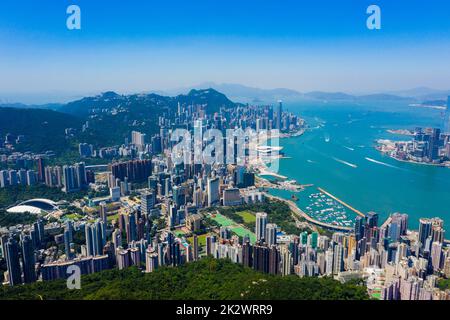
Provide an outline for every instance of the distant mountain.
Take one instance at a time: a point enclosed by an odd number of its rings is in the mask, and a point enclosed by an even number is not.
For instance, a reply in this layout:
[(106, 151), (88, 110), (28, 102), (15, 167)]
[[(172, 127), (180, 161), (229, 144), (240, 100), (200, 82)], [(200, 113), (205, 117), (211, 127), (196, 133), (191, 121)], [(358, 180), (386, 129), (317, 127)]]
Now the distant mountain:
[(238, 84), (217, 84), (211, 83), (210, 87), (214, 88), (235, 99), (242, 101), (252, 102), (256, 100), (263, 102), (271, 102), (276, 101), (280, 99), (286, 99), (301, 98), (304, 96), (299, 92), (294, 90), (283, 88), (267, 89), (263, 89), (246, 86)]
[(389, 92), (389, 94), (405, 97), (410, 97), (414, 98), (418, 101), (423, 102), (430, 100), (447, 100), (447, 98), (450, 94), (450, 90), (444, 90), (434, 89), (426, 87), (417, 87), (409, 90), (397, 91)]
[(3, 108), (8, 108), (27, 109), (43, 109), (54, 110), (58, 110), (63, 104), (58, 103), (40, 104), (42, 105), (31, 104), (31, 105), (20, 103), (5, 103), (1, 104), (0, 102), (0, 107)]
[(309, 92), (304, 95), (306, 97), (311, 99), (326, 100), (346, 100), (346, 101), (350, 100), (354, 100), (357, 98), (356, 97), (345, 93), (339, 92), (332, 92), (312, 91), (314, 92)]
[(278, 100), (298, 100), (311, 99), (325, 101), (343, 101), (366, 102), (384, 101), (395, 102), (418, 102), (426, 100), (446, 100), (450, 94), (450, 90), (440, 90), (424, 87), (420, 87), (401, 91), (383, 92), (361, 95), (355, 95), (342, 92), (328, 92), (322, 91), (300, 92), (295, 90), (283, 88), (271, 89), (263, 89), (237, 84), (217, 84), (213, 82), (207, 82), (197, 87), (210, 87), (222, 92), (232, 99), (239, 101), (244, 101), (250, 103), (273, 103)]
[(421, 104), (423, 106), (441, 106), (439, 107), (447, 106), (447, 100), (425, 100), (427, 101), (422, 101)]
[(181, 92), (185, 92), (193, 89), (204, 88), (212, 88), (222, 93), (233, 100), (249, 103), (271, 103), (280, 99), (286, 100), (289, 99), (298, 99), (304, 97), (300, 92), (293, 90), (284, 88), (268, 89), (263, 89), (237, 84), (227, 83), (219, 84), (212, 82), (206, 82), (195, 86), (184, 88), (180, 88), (167, 91), (171, 94), (178, 94)]
[(217, 84), (212, 82), (208, 82), (198, 86), (207, 86), (215, 89), (225, 94), (235, 100), (248, 102), (249, 103), (273, 103), (279, 100), (307, 100), (311, 99), (325, 101), (368, 101), (410, 101), (414, 99), (409, 96), (398, 95), (387, 93), (380, 93), (365, 95), (354, 95), (342, 92), (335, 92), (315, 91), (303, 93), (295, 90), (283, 88), (269, 89), (263, 89), (237, 84)]
[(367, 95), (357, 96), (356, 99), (360, 101), (367, 101), (365, 102), (372, 101), (413, 101), (414, 99), (415, 98), (399, 96), (390, 94), (370, 94), (372, 95)]

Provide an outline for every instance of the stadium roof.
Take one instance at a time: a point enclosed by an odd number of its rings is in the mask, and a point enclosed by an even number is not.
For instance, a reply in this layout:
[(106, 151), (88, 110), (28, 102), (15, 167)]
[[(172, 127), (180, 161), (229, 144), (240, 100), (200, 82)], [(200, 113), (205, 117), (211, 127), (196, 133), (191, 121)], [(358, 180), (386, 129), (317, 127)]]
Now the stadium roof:
[(20, 205), (7, 209), (8, 214), (9, 213), (24, 213), (41, 214), (43, 210), (37, 207), (24, 205)]
[(23, 213), (28, 212), (34, 214), (40, 214), (43, 212), (47, 213), (52, 211), (57, 210), (57, 206), (55, 202), (51, 200), (45, 199), (31, 199), (24, 201), (16, 206), (7, 209), (7, 212), (12, 213)]

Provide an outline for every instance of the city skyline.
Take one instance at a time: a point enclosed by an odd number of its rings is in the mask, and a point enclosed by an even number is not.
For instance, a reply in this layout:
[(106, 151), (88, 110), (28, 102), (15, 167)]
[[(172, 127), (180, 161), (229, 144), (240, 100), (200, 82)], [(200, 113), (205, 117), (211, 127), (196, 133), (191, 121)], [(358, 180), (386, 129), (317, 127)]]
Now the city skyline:
[[(221, 315), (249, 314), (272, 315), (274, 300), (450, 300), (450, 241), (449, 237), (450, 145), (450, 5), (436, 0), (353, 0), (343, 1), (253, 0), (220, 2), (209, 0), (127, 1), (87, 0), (59, 1), (5, 0), (0, 11), (0, 300), (175, 300), (176, 308), (166, 305), (162, 311), (179, 315), (219, 315), (219, 307), (190, 306), (191, 300), (213, 300), (221, 305)], [(251, 305), (226, 303), (231, 300), (262, 300)]]

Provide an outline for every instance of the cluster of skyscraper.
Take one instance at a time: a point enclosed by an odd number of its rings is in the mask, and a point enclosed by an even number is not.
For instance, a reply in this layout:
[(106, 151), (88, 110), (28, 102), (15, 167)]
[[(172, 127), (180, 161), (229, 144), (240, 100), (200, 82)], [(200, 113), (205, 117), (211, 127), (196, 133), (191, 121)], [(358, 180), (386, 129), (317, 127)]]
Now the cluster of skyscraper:
[(412, 160), (420, 162), (426, 162), (439, 163), (445, 158), (450, 159), (450, 134), (441, 134), (441, 130), (438, 128), (427, 128), (424, 130), (421, 128), (416, 128), (414, 132), (414, 139), (411, 146), (406, 146), (407, 150), (403, 151), (400, 146), (396, 154), (401, 155), (401, 151), (405, 153), (404, 158), (408, 157)]
[(18, 170), (0, 170), (0, 188), (5, 188), (9, 186), (24, 185), (32, 186), (37, 184), (38, 178), (37, 173), (33, 170), (29, 170), (22, 169)]
[(14, 236), (2, 235), (0, 239), (1, 243), (2, 255), (6, 262), (7, 267), (7, 271), (5, 274), (5, 280), (11, 285), (17, 285), (23, 283), (33, 283), (37, 278), (35, 254), (36, 250), (41, 248), (45, 241), (44, 225), (43, 221), (40, 220), (34, 224), (29, 234), (21, 234), (18, 242)]

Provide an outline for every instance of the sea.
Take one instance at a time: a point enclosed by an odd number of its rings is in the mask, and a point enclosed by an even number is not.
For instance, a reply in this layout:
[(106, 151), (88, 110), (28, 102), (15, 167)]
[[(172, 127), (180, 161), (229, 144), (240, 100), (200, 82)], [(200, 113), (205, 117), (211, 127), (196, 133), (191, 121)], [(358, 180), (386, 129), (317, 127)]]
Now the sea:
[[(418, 228), (419, 217), (440, 217), (450, 226), (450, 168), (416, 164), (398, 161), (380, 153), (375, 147), (377, 139), (410, 140), (412, 137), (388, 133), (387, 129), (413, 129), (417, 127), (437, 127), (441, 125), (443, 115), (441, 110), (412, 107), (405, 102), (374, 102), (364, 103), (342, 102), (319, 102), (303, 101), (301, 102), (284, 102), (284, 109), (299, 115), (306, 120), (310, 128), (302, 136), (279, 139), (286, 157), (280, 160), (278, 173), (296, 181), (301, 184), (314, 184), (307, 191), (296, 193), (298, 206), (305, 211), (311, 210), (312, 200), (310, 196), (319, 187), (325, 190), (354, 208), (364, 213), (375, 211), (380, 215), (380, 224), (391, 214), (397, 212), (409, 214), (408, 228), (414, 229)], [(293, 193), (283, 190), (269, 190), (272, 194), (290, 199)]]

